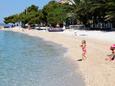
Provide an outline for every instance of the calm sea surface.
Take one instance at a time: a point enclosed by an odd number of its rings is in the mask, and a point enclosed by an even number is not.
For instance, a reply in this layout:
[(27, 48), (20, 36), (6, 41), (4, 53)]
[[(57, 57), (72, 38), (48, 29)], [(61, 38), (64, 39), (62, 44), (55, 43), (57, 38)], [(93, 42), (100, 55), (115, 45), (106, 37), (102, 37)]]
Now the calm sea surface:
[(44, 41), (42, 39), (34, 37), (31, 37), (23, 34), (7, 31), (0, 31), (0, 86), (84, 86), (84, 82), (79, 73), (78, 74), (74, 72), (75, 70), (75, 62), (70, 62), (67, 57), (66, 57), (63, 55), (66, 50), (67, 49), (62, 48), (61, 45), (57, 45), (53, 43)]

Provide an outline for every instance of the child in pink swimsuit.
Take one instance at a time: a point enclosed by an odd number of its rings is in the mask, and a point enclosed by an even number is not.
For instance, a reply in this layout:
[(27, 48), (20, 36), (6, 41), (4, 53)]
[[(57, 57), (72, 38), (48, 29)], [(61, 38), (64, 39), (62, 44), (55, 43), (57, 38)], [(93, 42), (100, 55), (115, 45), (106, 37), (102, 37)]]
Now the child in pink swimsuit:
[(112, 53), (110, 54), (112, 55), (107, 55), (110, 57), (105, 59), (111, 61), (114, 60), (115, 60), (115, 44), (114, 44), (110, 46), (110, 49)]
[(86, 52), (87, 54), (86, 45), (86, 41), (84, 40), (83, 39), (81, 43), (83, 44), (81, 44), (82, 52), (82, 60), (85, 60), (86, 58)]

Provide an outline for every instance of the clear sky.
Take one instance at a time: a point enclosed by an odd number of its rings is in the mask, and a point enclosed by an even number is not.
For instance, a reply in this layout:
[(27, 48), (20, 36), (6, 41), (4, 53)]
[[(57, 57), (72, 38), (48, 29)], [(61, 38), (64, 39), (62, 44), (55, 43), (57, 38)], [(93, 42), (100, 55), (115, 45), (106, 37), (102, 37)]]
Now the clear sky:
[(3, 22), (3, 18), (7, 16), (8, 16), (18, 13), (22, 12), (24, 9), (33, 4), (39, 7), (40, 9), (50, 1), (52, 0), (0, 0), (0, 23)]

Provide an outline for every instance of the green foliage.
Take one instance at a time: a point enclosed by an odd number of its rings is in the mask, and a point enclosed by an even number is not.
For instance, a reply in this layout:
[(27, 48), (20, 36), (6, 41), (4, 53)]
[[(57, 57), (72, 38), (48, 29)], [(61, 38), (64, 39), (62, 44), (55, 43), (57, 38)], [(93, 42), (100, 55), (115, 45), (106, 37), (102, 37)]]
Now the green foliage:
[(115, 22), (115, 0), (108, 0), (106, 4), (105, 3), (106, 10), (107, 8), (106, 13), (106, 17), (105, 15), (106, 20), (113, 22)]
[(18, 21), (19, 19), (19, 17), (17, 13), (16, 15), (14, 15), (7, 17), (3, 18), (6, 20), (3, 22), (8, 23), (14, 23)]
[(43, 13), (46, 19), (46, 23), (51, 25), (54, 26), (57, 24), (62, 25), (64, 24), (62, 23), (66, 20), (67, 16), (67, 13), (71, 12), (73, 8), (71, 8), (73, 7), (68, 4), (61, 4), (55, 1), (52, 1), (50, 2), (45, 6), (44, 5), (43, 12)]
[[(4, 20), (5, 23), (13, 23), (21, 21), (24, 24), (28, 23), (29, 24), (40, 24), (42, 23), (46, 25), (50, 25), (54, 26), (57, 24), (58, 24), (62, 25), (64, 21), (65, 22), (73, 22), (74, 20), (74, 23), (69, 23), (71, 24), (75, 24), (76, 22), (78, 23), (82, 23), (86, 25), (90, 23), (92, 20), (95, 24), (98, 21), (103, 21), (103, 22), (107, 21), (114, 22), (115, 24), (115, 0), (73, 0), (74, 2), (73, 5), (69, 5), (68, 3), (62, 4), (55, 1), (51, 1), (46, 5), (44, 6), (42, 10), (38, 9), (38, 7), (34, 5), (32, 5), (30, 6), (21, 13), (9, 16), (10, 17), (5, 17)], [(68, 0), (68, 1), (72, 1), (72, 0)]]
[(8, 23), (13, 23), (20, 22), (20, 21), (24, 24), (28, 23), (29, 24), (36, 24), (40, 23), (40, 20), (42, 16), (42, 14), (40, 10), (38, 10), (38, 7), (34, 5), (31, 5), (31, 6), (24, 10), (22, 13), (14, 15), (7, 17), (4, 18), (5, 21), (3, 22)]
[(75, 4), (76, 5), (74, 9), (74, 13), (76, 14), (76, 18), (81, 22), (85, 24), (88, 24), (92, 19), (93, 17), (93, 21), (97, 21), (99, 17), (101, 20), (102, 21), (113, 21), (115, 18), (115, 1), (113, 0), (74, 0)]
[(38, 11), (38, 7), (34, 5), (32, 5), (26, 9), (25, 12), (37, 12)]
[(60, 8), (62, 7), (58, 7), (53, 9), (49, 12), (48, 11), (48, 15), (47, 18), (49, 23), (52, 24), (56, 24), (54, 25), (59, 24), (63, 24), (63, 20), (64, 21), (66, 16), (64, 15), (66, 15), (63, 9)]

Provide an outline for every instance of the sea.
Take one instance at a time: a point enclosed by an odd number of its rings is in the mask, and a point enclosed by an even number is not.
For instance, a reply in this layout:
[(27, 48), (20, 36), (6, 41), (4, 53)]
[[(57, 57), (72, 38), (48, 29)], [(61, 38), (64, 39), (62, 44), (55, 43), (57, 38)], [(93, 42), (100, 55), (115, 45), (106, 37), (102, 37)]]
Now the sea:
[(65, 55), (63, 54), (67, 52), (67, 49), (63, 47), (62, 46), (48, 41), (44, 41), (43, 39), (35, 37), (33, 37), (23, 34), (15, 32), (9, 31), (4, 31), (0, 30), (0, 86), (85, 86), (84, 81), (79, 71), (79, 69), (76, 73), (77, 63), (78, 62), (72, 61)]

